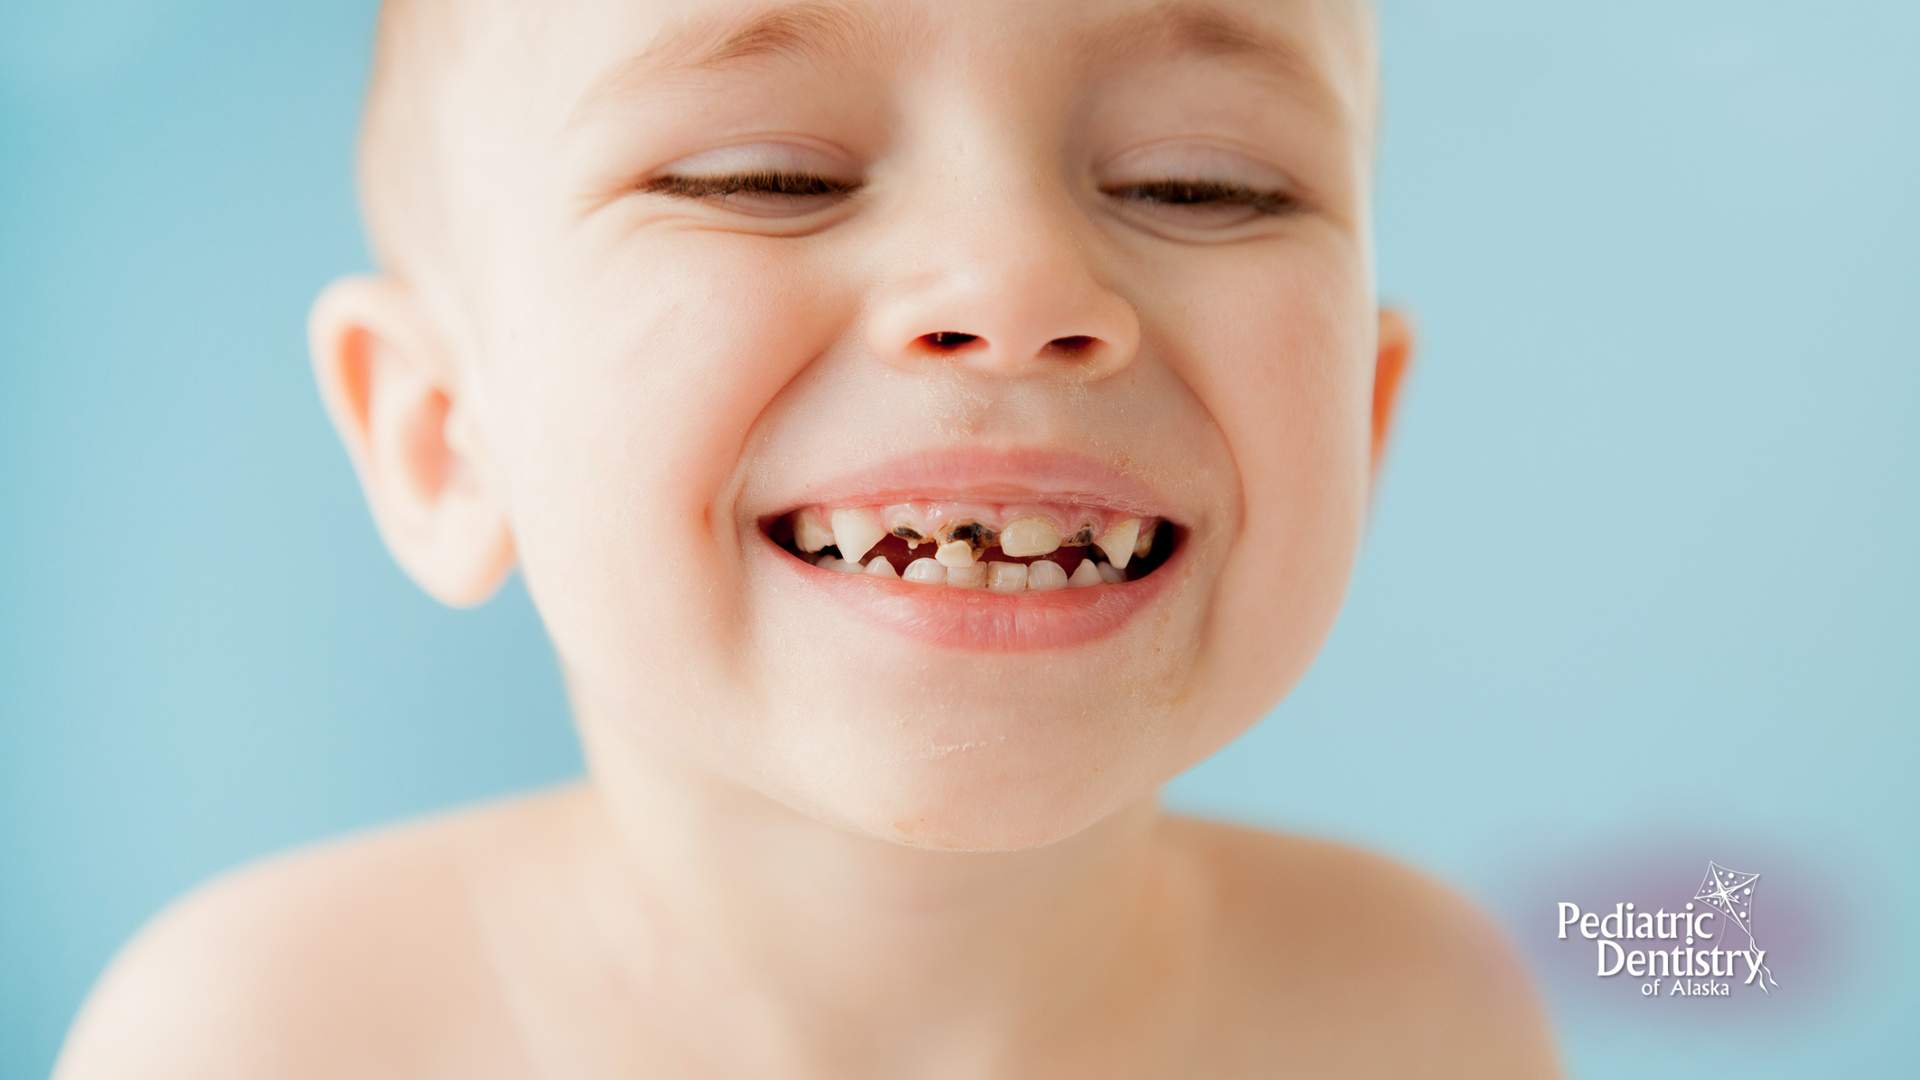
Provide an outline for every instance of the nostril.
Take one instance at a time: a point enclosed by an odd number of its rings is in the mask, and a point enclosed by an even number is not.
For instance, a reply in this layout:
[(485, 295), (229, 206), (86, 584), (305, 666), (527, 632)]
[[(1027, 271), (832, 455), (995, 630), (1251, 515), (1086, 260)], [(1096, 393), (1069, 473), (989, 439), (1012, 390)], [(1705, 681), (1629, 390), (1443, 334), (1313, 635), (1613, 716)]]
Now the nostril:
[(976, 335), (958, 332), (937, 332), (924, 335), (919, 339), (935, 350), (948, 351), (958, 349), (979, 339)]
[(1096, 344), (1096, 339), (1090, 336), (1080, 335), (1056, 338), (1047, 344), (1048, 350), (1066, 354), (1070, 356), (1081, 356), (1091, 350)]

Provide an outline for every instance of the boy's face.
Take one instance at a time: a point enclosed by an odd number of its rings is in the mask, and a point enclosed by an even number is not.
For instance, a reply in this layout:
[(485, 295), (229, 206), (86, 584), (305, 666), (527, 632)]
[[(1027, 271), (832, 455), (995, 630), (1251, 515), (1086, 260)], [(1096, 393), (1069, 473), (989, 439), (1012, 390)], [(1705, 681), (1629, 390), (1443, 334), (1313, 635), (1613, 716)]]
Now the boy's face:
[[(1377, 333), (1366, 210), (1372, 78), (1364, 18), (1332, 0), (1228, 0), (1203, 6), (1079, 0), (809, 4), (571, 1), (474, 18), (433, 119), (447, 223), (431, 305), (460, 374), (449, 393), (476, 447), (466, 465), (492, 490), (560, 655), (596, 756), (638, 740), (844, 828), (931, 847), (1008, 848), (1050, 842), (1136, 800), (1245, 729), (1299, 677), (1332, 623), (1359, 539), (1372, 475)], [(910, 551), (900, 538), (866, 548), (898, 574), (969, 520), (1003, 541), (967, 553), (989, 563), (1029, 546), (1027, 591), (975, 588), (959, 553), (936, 561), (946, 585), (812, 566), (795, 523), (801, 510), (852, 550), (875, 522), (941, 532)], [(1083, 542), (1133, 519), (1163, 525), (1136, 560)]]

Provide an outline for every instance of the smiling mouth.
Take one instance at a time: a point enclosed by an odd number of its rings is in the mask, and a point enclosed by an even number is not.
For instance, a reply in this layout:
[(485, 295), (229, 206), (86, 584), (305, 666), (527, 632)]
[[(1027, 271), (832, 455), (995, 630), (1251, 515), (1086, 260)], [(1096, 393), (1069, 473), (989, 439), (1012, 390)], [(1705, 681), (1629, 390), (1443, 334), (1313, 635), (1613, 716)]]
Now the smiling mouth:
[(881, 506), (807, 506), (772, 521), (769, 536), (790, 555), (824, 571), (891, 579), (933, 588), (984, 590), (1004, 594), (1120, 586), (1151, 574), (1168, 560), (1178, 544), (1180, 530), (1170, 522), (1106, 509), (1048, 504), (994, 505), (950, 502), (915, 501)]

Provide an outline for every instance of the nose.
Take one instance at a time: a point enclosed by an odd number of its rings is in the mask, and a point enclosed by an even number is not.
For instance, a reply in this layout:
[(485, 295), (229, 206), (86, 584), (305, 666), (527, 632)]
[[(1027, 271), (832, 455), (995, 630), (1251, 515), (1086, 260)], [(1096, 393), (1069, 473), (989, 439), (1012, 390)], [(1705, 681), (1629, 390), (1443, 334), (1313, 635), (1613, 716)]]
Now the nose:
[(1059, 373), (1086, 379), (1106, 378), (1130, 365), (1139, 349), (1140, 326), (1135, 307), (1101, 280), (1087, 253), (1092, 243), (1085, 218), (1064, 191), (1055, 199), (1029, 185), (1003, 188), (998, 195), (927, 201), (899, 208), (898, 220), (912, 223), (899, 231), (893, 268), (868, 309), (868, 345), (883, 361), (914, 369), (933, 359), (955, 360), (981, 373), (1015, 377)]

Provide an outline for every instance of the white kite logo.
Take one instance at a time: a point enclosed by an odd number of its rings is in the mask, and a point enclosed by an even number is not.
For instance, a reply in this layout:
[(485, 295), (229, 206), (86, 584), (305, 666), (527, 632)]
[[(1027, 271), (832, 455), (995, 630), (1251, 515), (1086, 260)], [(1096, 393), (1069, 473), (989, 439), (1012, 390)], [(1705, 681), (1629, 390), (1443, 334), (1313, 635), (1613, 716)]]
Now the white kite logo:
[[(1728, 917), (1747, 935), (1753, 953), (1764, 956), (1754, 939), (1752, 924), (1753, 888), (1761, 876), (1732, 870), (1710, 861), (1708, 871), (1694, 899), (1718, 910)], [(1770, 995), (1768, 984), (1778, 986), (1769, 969), (1762, 963), (1757, 982), (1761, 989)]]

